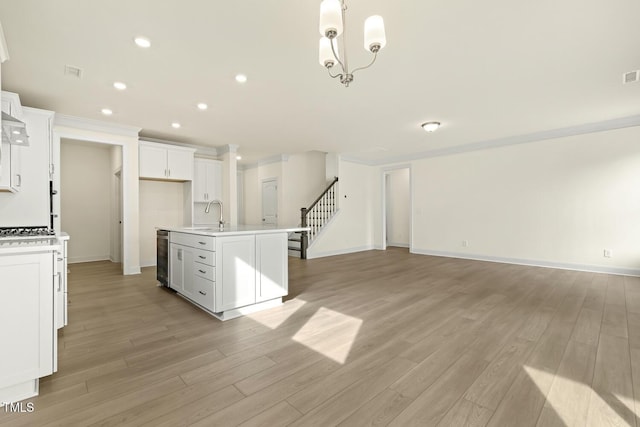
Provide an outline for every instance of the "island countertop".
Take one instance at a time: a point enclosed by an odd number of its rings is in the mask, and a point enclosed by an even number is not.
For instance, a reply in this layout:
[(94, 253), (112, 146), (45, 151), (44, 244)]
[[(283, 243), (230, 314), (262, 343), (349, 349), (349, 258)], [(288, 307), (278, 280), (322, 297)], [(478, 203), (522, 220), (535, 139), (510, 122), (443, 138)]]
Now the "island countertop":
[(241, 235), (264, 234), (284, 232), (290, 233), (293, 232), (308, 231), (309, 227), (291, 226), (255, 225), (241, 225), (231, 226), (225, 225), (224, 229), (222, 230), (212, 224), (211, 226), (177, 227), (157, 227), (158, 229), (173, 232), (177, 232), (210, 236), (224, 236)]

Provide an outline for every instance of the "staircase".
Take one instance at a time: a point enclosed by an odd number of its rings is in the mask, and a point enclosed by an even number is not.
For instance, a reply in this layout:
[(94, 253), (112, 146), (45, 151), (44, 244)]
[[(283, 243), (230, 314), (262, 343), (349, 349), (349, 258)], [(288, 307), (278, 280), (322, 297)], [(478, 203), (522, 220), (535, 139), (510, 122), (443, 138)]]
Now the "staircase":
[(308, 258), (306, 254), (308, 248), (318, 235), (327, 222), (334, 216), (337, 210), (337, 187), (338, 177), (335, 177), (319, 197), (313, 202), (309, 208), (301, 208), (301, 221), (300, 223), (302, 227), (309, 227), (310, 231), (291, 233), (289, 237), (288, 247), (290, 255), (295, 255), (299, 252), (300, 258), (304, 259)]

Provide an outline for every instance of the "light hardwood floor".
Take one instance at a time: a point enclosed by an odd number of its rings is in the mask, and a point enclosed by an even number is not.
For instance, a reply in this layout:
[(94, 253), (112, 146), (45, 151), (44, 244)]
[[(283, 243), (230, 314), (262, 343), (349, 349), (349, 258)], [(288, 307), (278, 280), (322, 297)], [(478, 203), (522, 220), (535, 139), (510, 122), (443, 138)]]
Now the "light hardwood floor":
[(290, 294), (284, 306), (222, 323), (155, 284), (155, 268), (146, 268), (140, 276), (120, 276), (119, 265), (103, 262), (70, 265), (70, 322), (60, 335), (59, 372), (42, 380), (40, 397), (30, 399), (36, 410), (31, 413), (0, 413), (0, 424), (9, 426), (140, 425), (256, 426), (405, 425), (436, 426), (563, 426), (640, 425), (640, 279), (618, 276), (415, 255), (402, 248), (304, 261), (290, 258)]

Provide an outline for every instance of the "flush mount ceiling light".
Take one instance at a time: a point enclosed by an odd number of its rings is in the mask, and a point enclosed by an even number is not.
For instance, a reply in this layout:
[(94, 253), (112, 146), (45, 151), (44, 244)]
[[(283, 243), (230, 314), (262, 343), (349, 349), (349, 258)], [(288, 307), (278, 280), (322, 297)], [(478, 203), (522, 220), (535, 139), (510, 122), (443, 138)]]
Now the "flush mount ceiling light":
[(206, 103), (202, 103), (202, 102), (197, 104), (197, 108), (200, 110), (207, 110), (208, 106)]
[(172, 124), (171, 122), (171, 126), (175, 129), (179, 129), (181, 126), (181, 124), (177, 122), (173, 122)]
[(239, 74), (235, 76), (235, 80), (239, 83), (243, 83), (247, 82), (247, 76), (243, 74)]
[(121, 91), (126, 89), (127, 87), (127, 85), (125, 83), (121, 82), (114, 82), (113, 85), (114, 88)]
[(242, 156), (238, 155), (236, 156), (236, 160), (241, 160), (242, 158)]
[(101, 111), (103, 115), (105, 115), (109, 116), (113, 114), (113, 112), (112, 110), (107, 108), (103, 108)]
[[(368, 65), (349, 71), (344, 35), (341, 39), (343, 54), (343, 60), (340, 59), (338, 38), (346, 28), (345, 15), (347, 7), (344, 0), (323, 0), (320, 7), (320, 22), (319, 29), (321, 36), (319, 47), (319, 63), (326, 68), (332, 78), (339, 78), (340, 82), (347, 87), (353, 80), (353, 74), (357, 71), (368, 68), (375, 62), (378, 53), (386, 44), (386, 39), (383, 18), (377, 15), (371, 16), (365, 20), (364, 29), (364, 48), (373, 54), (373, 58)], [(337, 61), (342, 71), (337, 74), (332, 74), (331, 70)]]
[(440, 122), (433, 121), (431, 122), (427, 122), (422, 124), (421, 127), (427, 132), (433, 132), (439, 128), (440, 126)]
[(151, 44), (150, 40), (144, 37), (137, 37), (133, 39), (136, 45), (142, 48), (148, 48), (152, 45)]

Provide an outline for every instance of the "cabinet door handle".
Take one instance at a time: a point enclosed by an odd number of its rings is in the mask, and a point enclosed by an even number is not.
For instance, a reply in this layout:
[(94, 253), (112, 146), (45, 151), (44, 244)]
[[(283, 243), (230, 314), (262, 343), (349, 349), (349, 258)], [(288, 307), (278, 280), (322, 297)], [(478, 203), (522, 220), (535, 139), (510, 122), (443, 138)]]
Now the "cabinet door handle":
[(182, 261), (182, 249), (178, 249), (177, 255), (177, 259), (180, 261)]
[(198, 292), (202, 295), (205, 295), (206, 297), (206, 292), (200, 291)]
[(199, 255), (199, 258), (202, 259), (206, 259), (206, 257), (201, 255)]
[(61, 272), (59, 272), (57, 273), (58, 281), (58, 287), (57, 291), (60, 292), (61, 290), (62, 279)]
[(170, 177), (170, 169), (168, 169), (168, 177)]
[(17, 187), (21, 187), (22, 177), (21, 179), (21, 174), (16, 174), (17, 179), (17, 183), (16, 185)]
[(204, 274), (206, 273), (207, 272), (201, 269), (198, 270), (198, 271), (203, 274)]
[(202, 245), (206, 245), (206, 242), (199, 241), (198, 243)]

